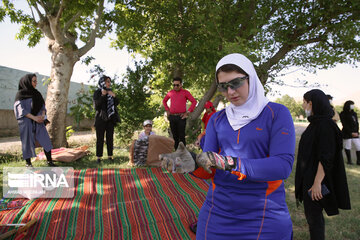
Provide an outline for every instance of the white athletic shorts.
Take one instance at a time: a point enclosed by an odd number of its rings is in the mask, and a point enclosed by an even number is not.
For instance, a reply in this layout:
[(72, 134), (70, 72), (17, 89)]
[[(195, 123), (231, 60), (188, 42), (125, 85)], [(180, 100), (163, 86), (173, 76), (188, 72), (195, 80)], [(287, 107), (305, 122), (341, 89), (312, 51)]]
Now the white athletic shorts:
[(355, 146), (356, 150), (356, 151), (360, 151), (360, 138), (353, 138), (349, 139), (343, 139), (344, 148), (348, 150), (351, 150), (353, 144)]

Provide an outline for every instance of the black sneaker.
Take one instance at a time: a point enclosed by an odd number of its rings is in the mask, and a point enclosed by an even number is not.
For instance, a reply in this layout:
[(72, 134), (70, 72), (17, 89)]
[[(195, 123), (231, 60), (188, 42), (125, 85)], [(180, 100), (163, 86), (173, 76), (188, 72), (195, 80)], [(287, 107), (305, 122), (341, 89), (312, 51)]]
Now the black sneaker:
[(101, 158), (97, 158), (97, 163), (100, 164), (101, 164)]
[(30, 159), (26, 159), (25, 162), (26, 160), (26, 167), (31, 167), (32, 168), (33, 167)]
[(49, 161), (47, 162), (48, 166), (53, 167), (57, 166), (51, 161)]
[(26, 162), (26, 167), (29, 168), (33, 168), (32, 164), (30, 163), (31, 164), (27, 163)]

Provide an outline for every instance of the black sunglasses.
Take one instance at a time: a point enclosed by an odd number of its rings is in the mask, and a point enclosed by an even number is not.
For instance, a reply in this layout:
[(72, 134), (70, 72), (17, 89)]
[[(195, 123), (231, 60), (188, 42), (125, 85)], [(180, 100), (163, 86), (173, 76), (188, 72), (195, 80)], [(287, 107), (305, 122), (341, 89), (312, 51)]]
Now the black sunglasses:
[(243, 76), (245, 77), (238, 77), (228, 82), (222, 83), (218, 83), (217, 86), (219, 91), (222, 92), (226, 92), (228, 89), (229, 86), (232, 90), (234, 90), (242, 86), (243, 85), (245, 80), (249, 78), (248, 76)]
[(173, 87), (179, 87), (181, 85), (179, 84), (173, 84)]

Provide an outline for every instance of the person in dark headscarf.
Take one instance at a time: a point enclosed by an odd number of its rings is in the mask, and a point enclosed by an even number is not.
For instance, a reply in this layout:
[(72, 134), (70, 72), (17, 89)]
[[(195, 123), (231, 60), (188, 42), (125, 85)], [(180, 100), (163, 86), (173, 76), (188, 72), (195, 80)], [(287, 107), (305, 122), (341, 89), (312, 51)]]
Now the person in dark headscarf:
[(31, 158), (36, 156), (35, 149), (35, 143), (38, 142), (44, 149), (45, 154), (47, 158), (47, 162), (49, 166), (55, 166), (52, 160), (51, 155), (52, 144), (44, 123), (48, 122), (46, 115), (45, 102), (40, 92), (36, 90), (37, 82), (37, 78), (35, 74), (27, 74), (20, 79), (17, 93), (15, 98), (14, 109), (15, 116), (18, 122), (22, 147), (23, 157), (26, 161), (26, 167), (32, 167)]
[(350, 100), (347, 100), (343, 106), (343, 110), (340, 114), (340, 119), (343, 127), (342, 129), (342, 133), (344, 141), (344, 147), (347, 158), (347, 162), (350, 166), (352, 164), (351, 155), (351, 150), (352, 144), (354, 144), (356, 149), (357, 163), (357, 165), (360, 165), (360, 148), (359, 127), (358, 118), (356, 113), (354, 110), (354, 102)]
[(104, 135), (106, 131), (106, 141), (108, 157), (109, 161), (113, 161), (113, 140), (114, 128), (117, 122), (121, 121), (120, 120), (116, 107), (119, 103), (119, 102), (111, 88), (111, 78), (104, 75), (99, 80), (98, 85), (98, 89), (94, 92), (93, 99), (94, 103), (94, 107), (96, 111), (95, 118), (96, 137), (97, 139), (96, 146), (96, 150), (97, 162), (101, 164), (101, 159), (103, 154)]
[(334, 111), (334, 114), (332, 118), (335, 123), (340, 120), (340, 117), (334, 106), (332, 105), (333, 103), (332, 104), (333, 97), (329, 94), (326, 95), (328, 99), (333, 111)]
[(340, 214), (338, 209), (351, 209), (350, 200), (344, 164), (342, 154), (342, 138), (340, 129), (332, 119), (334, 113), (326, 95), (321, 90), (315, 89), (305, 93), (303, 98), (303, 107), (310, 123), (302, 135), (299, 144), (295, 180), (295, 196), (297, 201), (304, 202), (304, 209), (309, 228), (311, 239), (325, 239), (325, 224), (322, 211), (324, 209), (328, 216)]

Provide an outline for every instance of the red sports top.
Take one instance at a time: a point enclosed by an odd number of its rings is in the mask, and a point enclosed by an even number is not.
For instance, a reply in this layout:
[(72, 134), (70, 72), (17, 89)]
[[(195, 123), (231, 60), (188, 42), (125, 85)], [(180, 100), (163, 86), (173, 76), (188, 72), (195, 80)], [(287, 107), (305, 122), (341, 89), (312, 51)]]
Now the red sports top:
[[(179, 91), (172, 90), (168, 92), (164, 99), (163, 100), (163, 104), (165, 108), (166, 111), (170, 111), (170, 114), (186, 113), (186, 103), (188, 99), (191, 103), (191, 105), (188, 111), (191, 112), (193, 111), (195, 107), (197, 102), (194, 97), (190, 94), (190, 92), (184, 89), (180, 89)], [(170, 109), (167, 104), (167, 103), (170, 98), (171, 100)]]
[(210, 118), (216, 111), (213, 107), (212, 112), (209, 113), (205, 112), (204, 117), (203, 115), (202, 121), (204, 124), (204, 129), (206, 129), (208, 122)]

